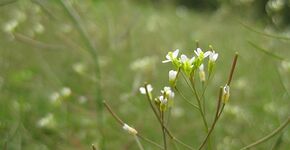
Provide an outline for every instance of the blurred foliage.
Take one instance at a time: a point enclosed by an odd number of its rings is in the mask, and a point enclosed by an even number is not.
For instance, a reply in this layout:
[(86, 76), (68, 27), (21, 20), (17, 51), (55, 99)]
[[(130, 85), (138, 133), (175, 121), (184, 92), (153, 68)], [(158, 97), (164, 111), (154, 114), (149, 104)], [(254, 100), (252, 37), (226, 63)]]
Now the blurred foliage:
[(181, 6), (198, 11), (207, 12), (213, 13), (218, 10), (225, 7), (231, 11), (241, 16), (256, 20), (262, 21), (273, 27), (277, 30), (289, 29), (290, 23), (290, 0), (167, 0), (139, 0), (140, 2), (145, 3), (151, 2), (152, 4), (159, 5), (165, 5), (171, 3), (176, 5)]

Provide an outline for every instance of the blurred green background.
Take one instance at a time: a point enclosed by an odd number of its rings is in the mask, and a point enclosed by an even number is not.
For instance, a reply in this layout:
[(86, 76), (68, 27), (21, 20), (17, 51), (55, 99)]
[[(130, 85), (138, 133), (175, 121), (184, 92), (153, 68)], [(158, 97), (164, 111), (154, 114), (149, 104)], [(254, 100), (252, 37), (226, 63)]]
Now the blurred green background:
[[(212, 122), (218, 91), (218, 87), (225, 84), (235, 51), (240, 55), (231, 90), (231, 99), (216, 127), (211, 140), (212, 149), (223, 150), (231, 150), (238, 149), (269, 133), (280, 125), (290, 114), (289, 94), (290, 90), (290, 27), (290, 0), (177, 0), (86, 0), (82, 1), (72, 0), (64, 0), (79, 16), (79, 23), (88, 34), (89, 40), (96, 49), (92, 52), (76, 25), (59, 0), (0, 0), (0, 7), (0, 150), (48, 150), (52, 149), (63, 150), (89, 150), (92, 143), (99, 147), (105, 141), (105, 149), (112, 150), (138, 149), (132, 137), (123, 131), (107, 111), (101, 109), (100, 105), (97, 101), (101, 96), (96, 92), (99, 84), (101, 88), (102, 98), (106, 100), (120, 117), (129, 124), (137, 128), (142, 135), (162, 145), (162, 134), (158, 123), (146, 102), (145, 97), (138, 93), (138, 89), (145, 82), (152, 83), (156, 95), (164, 85), (168, 85), (168, 71), (173, 67), (161, 63), (168, 51), (178, 48), (184, 53), (192, 54), (195, 47), (195, 40), (199, 40), (202, 48), (206, 51), (211, 44), (219, 54), (214, 76), (206, 93), (208, 122)], [(177, 137), (195, 148), (201, 143), (205, 135), (200, 115), (176, 95), (175, 104), (173, 108), (169, 127)], [(285, 150), (290, 148), (290, 131), (287, 127), (284, 132), (253, 149), (278, 149)], [(98, 81), (94, 51), (98, 55), (101, 79)], [(183, 82), (177, 83), (189, 98), (190, 91)], [(142, 141), (147, 150), (157, 148)], [(283, 60), (275, 58), (272, 54), (283, 57)], [(267, 50), (270, 54), (262, 50)]]

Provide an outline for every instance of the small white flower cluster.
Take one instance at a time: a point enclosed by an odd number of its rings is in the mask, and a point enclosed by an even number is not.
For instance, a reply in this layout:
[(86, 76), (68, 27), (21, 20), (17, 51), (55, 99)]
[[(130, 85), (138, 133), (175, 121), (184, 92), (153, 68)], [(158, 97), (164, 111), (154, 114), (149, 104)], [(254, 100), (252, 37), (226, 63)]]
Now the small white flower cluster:
[[(179, 50), (180, 49), (178, 49), (173, 52), (168, 52), (168, 54), (166, 56), (166, 60), (162, 61), (162, 63), (165, 63), (172, 62), (173, 66), (174, 66), (179, 69), (183, 69), (182, 70), (188, 77), (195, 73), (196, 68), (197, 70), (198, 68), (201, 73), (200, 74), (201, 81), (205, 81), (204, 65), (203, 64), (204, 59), (208, 57), (209, 58), (208, 63), (208, 71), (211, 72), (216, 61), (218, 57), (218, 53), (217, 53), (213, 50), (203, 52), (201, 48), (196, 48), (198, 49), (194, 50), (195, 55), (193, 57), (189, 57), (182, 53), (178, 59)], [(169, 71), (169, 81), (172, 86), (176, 85), (175, 84), (175, 81), (178, 74), (178, 72), (173, 70)]]
[(153, 91), (153, 88), (151, 84), (147, 84), (145, 89), (145, 87), (140, 87), (139, 89), (140, 93), (145, 95), (147, 93), (146, 89), (147, 89), (149, 94), (150, 93)]
[(72, 92), (70, 88), (68, 87), (64, 87), (58, 92), (53, 92), (50, 96), (50, 101), (55, 105), (59, 105), (61, 104), (61, 100), (67, 99), (67, 98), (71, 96)]
[(175, 95), (173, 91), (172, 91), (170, 87), (164, 87), (163, 91), (162, 89), (161, 91), (161, 95), (157, 98), (155, 98), (155, 101), (157, 105), (159, 105), (160, 110), (165, 111), (168, 107), (172, 107), (173, 103), (173, 100)]
[[(161, 95), (155, 98), (154, 100), (156, 105), (158, 106), (161, 111), (165, 111), (167, 108), (172, 106), (173, 104), (173, 100), (175, 95), (173, 91), (172, 91), (170, 87), (165, 86), (161, 91)], [(151, 84), (147, 84), (145, 89), (145, 87), (140, 87), (139, 89), (140, 93), (146, 95), (144, 94), (148, 94), (151, 101), (152, 99), (152, 94), (153, 88)]]

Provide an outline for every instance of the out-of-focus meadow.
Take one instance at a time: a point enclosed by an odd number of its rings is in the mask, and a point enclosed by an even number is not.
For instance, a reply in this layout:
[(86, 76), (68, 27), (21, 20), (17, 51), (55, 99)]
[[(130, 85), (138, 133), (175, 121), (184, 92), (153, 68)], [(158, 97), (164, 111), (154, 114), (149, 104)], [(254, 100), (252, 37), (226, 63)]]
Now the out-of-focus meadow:
[[(219, 86), (225, 85), (235, 51), (239, 53), (239, 59), (232, 83), (230, 100), (212, 135), (211, 141), (212, 149), (225, 150), (231, 150), (238, 149), (268, 134), (280, 125), (290, 115), (290, 50), (289, 14), (285, 13), (289, 10), (289, 1), (276, 0), (264, 1), (265, 7), (260, 8), (256, 0), (240, 1), (213, 1), (201, 2), (191, 5), (185, 1), (180, 2), (151, 1), (117, 0), (73, 1), (62, 0), (72, 8), (74, 13), (79, 14), (78, 22), (75, 22), (60, 1), (37, 0), (25, 1), (7, 1), (0, 1), (0, 149), (7, 150), (46, 150), (50, 149), (65, 150), (71, 149), (88, 150), (91, 144), (100, 145), (105, 141), (105, 148), (109, 150), (138, 149), (132, 136), (126, 133), (105, 109), (101, 110), (97, 86), (100, 82), (102, 96), (122, 119), (139, 130), (143, 135), (158, 143), (162, 144), (162, 134), (159, 124), (147, 103), (145, 97), (138, 92), (138, 88), (145, 82), (151, 83), (156, 94), (163, 86), (168, 85), (168, 71), (172, 69), (170, 65), (161, 63), (167, 53), (178, 48), (186, 54), (192, 54), (196, 46), (194, 41), (199, 40), (201, 47), (206, 50), (211, 44), (219, 54), (214, 76), (206, 93), (207, 101), (207, 120), (212, 123)], [(172, 112), (169, 127), (179, 139), (195, 148), (201, 143), (205, 135), (201, 118), (198, 112), (194, 110), (176, 94), (175, 103)], [(290, 149), (290, 130), (287, 128), (272, 139), (253, 149), (268, 149), (272, 147), (283, 150)], [(92, 48), (79, 29), (78, 23), (83, 27), (96, 51)], [(98, 57), (98, 61), (100, 69), (101, 81), (98, 80), (94, 51)], [(183, 91), (189, 98), (190, 92), (184, 83), (180, 82)], [(151, 144), (141, 141), (146, 149), (158, 149)], [(277, 13), (281, 8), (287, 9)], [(276, 54), (284, 59), (276, 58)]]

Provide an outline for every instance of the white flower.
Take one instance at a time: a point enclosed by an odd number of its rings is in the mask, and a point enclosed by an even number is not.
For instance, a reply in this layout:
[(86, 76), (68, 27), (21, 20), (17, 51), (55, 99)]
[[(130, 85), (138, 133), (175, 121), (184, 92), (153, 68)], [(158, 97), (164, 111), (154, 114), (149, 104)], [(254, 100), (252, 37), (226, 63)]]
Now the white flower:
[(60, 94), (57, 92), (53, 92), (50, 96), (50, 100), (53, 102), (55, 102), (60, 99)]
[[(146, 90), (145, 87), (140, 87), (139, 89), (140, 93), (145, 95), (146, 94)], [(153, 89), (152, 85), (151, 84), (147, 84), (146, 89), (147, 87), (148, 92), (151, 93)]]
[(191, 73), (194, 65), (193, 64), (194, 60), (195, 62), (195, 57), (193, 57), (190, 59), (185, 55), (182, 54), (180, 58), (180, 60), (182, 64), (182, 68), (186, 75), (189, 76), (190, 76)]
[(122, 128), (130, 134), (135, 135), (138, 133), (135, 129), (126, 124), (124, 124)]
[(166, 58), (167, 60), (162, 61), (162, 63), (172, 62), (177, 59), (178, 53), (179, 53), (179, 49), (177, 49), (173, 52), (168, 52), (168, 55), (167, 53)]
[(175, 95), (173, 91), (172, 92), (171, 88), (166, 86), (166, 88), (165, 86), (163, 90), (161, 90), (161, 92), (165, 97), (166, 99), (173, 100), (173, 99)]
[(69, 97), (71, 94), (72, 93), (70, 88), (68, 87), (63, 87), (60, 92), (63, 97)]
[(162, 105), (166, 105), (167, 103), (167, 99), (163, 96), (159, 96), (159, 100)]
[(204, 53), (201, 48), (198, 48), (194, 51), (197, 56), (198, 57), (202, 59), (203, 59), (209, 56), (211, 52), (209, 51), (208, 51)]
[(212, 62), (215, 62), (216, 61), (218, 57), (218, 53), (217, 53), (214, 51), (212, 51), (209, 56), (209, 60)]

